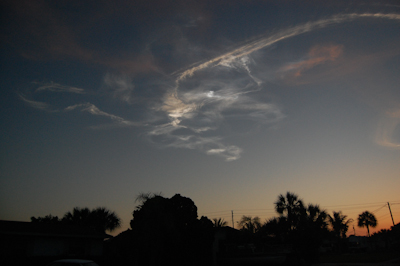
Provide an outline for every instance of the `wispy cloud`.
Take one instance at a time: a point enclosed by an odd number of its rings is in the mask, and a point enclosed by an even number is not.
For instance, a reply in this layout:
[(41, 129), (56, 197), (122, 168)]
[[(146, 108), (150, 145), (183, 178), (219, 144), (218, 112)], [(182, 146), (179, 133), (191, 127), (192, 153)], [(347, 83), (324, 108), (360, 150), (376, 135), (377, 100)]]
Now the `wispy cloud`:
[(41, 85), (36, 89), (36, 92), (46, 91), (59, 92), (64, 92), (80, 94), (85, 94), (85, 90), (84, 89), (70, 86), (67, 86), (52, 82), (46, 83), (32, 82), (35, 84)]
[(306, 59), (296, 62), (290, 63), (283, 67), (277, 71), (286, 74), (288, 72), (297, 77), (301, 76), (303, 72), (308, 70), (316, 66), (324, 63), (328, 61), (335, 61), (343, 52), (343, 45), (328, 45), (324, 46), (318, 45), (311, 48)]
[(114, 98), (120, 99), (121, 100), (127, 103), (132, 103), (133, 99), (133, 92), (135, 87), (133, 83), (133, 79), (127, 75), (106, 74), (103, 81), (105, 85), (106, 90), (110, 91)]
[[(24, 102), (28, 104), (32, 107), (36, 109), (44, 110), (45, 111), (58, 112), (62, 111), (67, 112), (75, 110), (80, 110), (83, 112), (87, 112), (93, 115), (97, 116), (101, 116), (113, 120), (113, 126), (142, 126), (143, 124), (139, 122), (134, 122), (116, 115), (108, 113), (99, 109), (98, 107), (93, 104), (88, 102), (84, 103), (73, 104), (66, 107), (62, 107), (60, 102), (51, 102), (51, 104), (46, 102), (39, 101), (32, 99), (37, 94), (41, 95), (41, 93), (46, 92), (51, 94), (64, 93), (70, 93), (83, 95), (87, 93), (84, 89), (60, 84), (52, 82), (44, 83), (34, 82), (32, 83), (40, 86), (30, 93), (30, 98), (20, 93), (19, 96)], [(120, 80), (120, 82), (115, 82), (119, 79), (113, 79), (114, 83), (118, 84), (126, 89), (128, 85)], [(95, 128), (101, 128), (105, 126), (103, 125)], [(106, 125), (105, 127), (110, 127), (110, 125)], [(118, 91), (118, 88), (115, 89)]]
[(93, 115), (107, 117), (105, 118), (109, 118), (117, 123), (118, 125), (123, 126), (135, 126), (139, 125), (139, 123), (135, 123), (131, 121), (129, 121), (121, 117), (102, 111), (97, 107), (93, 104), (89, 103), (85, 103), (81, 104), (77, 104), (72, 106), (69, 106), (64, 109), (66, 112), (74, 110), (79, 109), (82, 111), (87, 112)]
[(215, 149), (211, 149), (207, 151), (207, 154), (211, 155), (215, 155), (219, 156), (224, 157), (226, 161), (233, 161), (239, 159), (242, 151), (242, 149), (236, 146), (235, 146), (231, 145), (233, 146), (228, 146), (220, 148)]
[[(215, 155), (223, 158), (227, 161), (233, 161), (239, 159), (242, 149), (236, 146), (232, 145), (227, 145), (223, 144), (220, 137), (206, 137), (198, 135), (175, 135), (171, 133), (177, 128), (170, 125), (163, 125), (161, 130), (155, 130), (151, 131), (149, 135), (151, 140), (157, 144), (167, 148), (176, 148), (195, 149), (203, 152), (209, 155)], [(158, 139), (154, 138), (156, 135), (162, 139)]]
[(32, 92), (29, 92), (29, 98), (26, 94), (19, 93), (20, 100), (21, 99), (32, 107), (36, 109), (47, 111), (56, 112), (60, 110), (60, 108), (49, 103), (33, 99), (35, 94), (44, 92), (57, 93), (66, 93), (81, 94), (86, 94), (84, 89), (71, 86), (63, 85), (56, 83), (52, 82), (33, 82), (31, 83), (39, 86)]
[(26, 96), (19, 94), (20, 99), (24, 101), (26, 103), (32, 107), (36, 109), (45, 110), (49, 110), (50, 105), (44, 102), (35, 101), (30, 99), (26, 98)]
[(384, 147), (395, 149), (400, 149), (399, 135), (396, 140), (395, 136), (396, 132), (399, 133), (400, 127), (400, 109), (390, 111), (386, 112), (385, 116), (380, 119), (379, 125), (377, 130), (375, 139), (376, 143)]
[[(258, 99), (257, 95), (263, 87), (262, 81), (251, 73), (252, 61), (247, 55), (240, 58), (226, 60), (212, 68), (203, 68), (198, 76), (194, 74), (184, 79), (177, 79), (175, 88), (171, 88), (164, 96), (162, 102), (157, 109), (165, 113), (170, 122), (149, 133), (153, 135), (162, 135), (171, 141), (167, 144), (161, 143), (170, 147), (185, 148), (195, 148), (201, 150), (207, 154), (222, 156), (228, 161), (239, 159), (242, 149), (233, 145), (227, 144), (217, 131), (221, 129), (223, 124), (238, 123), (238, 119), (250, 121), (253, 126), (264, 125), (278, 122), (285, 117), (279, 106), (273, 103), (267, 103)], [(245, 133), (254, 129), (247, 125), (239, 125)], [(212, 134), (216, 137), (204, 137)], [(232, 136), (238, 132), (230, 132)]]

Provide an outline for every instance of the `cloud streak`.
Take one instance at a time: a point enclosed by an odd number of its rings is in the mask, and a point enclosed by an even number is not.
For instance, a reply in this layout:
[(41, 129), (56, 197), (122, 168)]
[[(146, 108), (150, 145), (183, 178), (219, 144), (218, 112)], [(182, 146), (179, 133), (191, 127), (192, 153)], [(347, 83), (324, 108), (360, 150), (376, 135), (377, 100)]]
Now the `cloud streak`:
[(295, 77), (300, 77), (304, 71), (306, 71), (316, 66), (324, 63), (328, 61), (334, 61), (342, 54), (343, 50), (343, 45), (334, 45), (322, 46), (318, 45), (313, 47), (312, 47), (308, 55), (307, 59), (299, 61), (300, 62), (290, 63), (282, 68), (277, 72), (293, 72)]
[(396, 131), (398, 135), (400, 131), (400, 109), (395, 110), (386, 112), (385, 116), (381, 119), (377, 130), (375, 139), (376, 143), (384, 147), (395, 149), (400, 149), (400, 143), (397, 137), (397, 140), (395, 140)]
[(110, 119), (117, 123), (118, 125), (125, 126), (138, 126), (139, 124), (127, 120), (121, 117), (102, 111), (97, 107), (93, 104), (89, 103), (84, 103), (82, 104), (78, 104), (71, 106), (65, 107), (64, 111), (68, 112), (74, 110), (79, 109), (82, 111), (87, 112), (93, 115), (100, 116), (102, 116)]
[(19, 98), (27, 104), (32, 107), (36, 109), (43, 110), (49, 110), (50, 105), (44, 102), (35, 101), (30, 99), (26, 98), (27, 97), (19, 93)]
[(354, 20), (360, 18), (374, 18), (394, 20), (400, 20), (400, 15), (394, 13), (390, 14), (378, 13), (367, 13), (361, 14), (354, 13), (350, 14), (346, 14), (334, 16), (328, 19), (324, 19), (313, 22), (310, 22), (284, 30), (270, 36), (267, 32), (263, 36), (220, 56), (214, 58), (205, 62), (199, 63), (195, 66), (188, 69), (182, 72), (178, 73), (177, 82), (179, 82), (184, 79), (191, 76), (196, 72), (202, 69), (219, 65), (226, 65), (237, 59), (250, 54), (254, 52), (272, 45), (276, 43), (295, 36), (319, 29), (321, 29), (336, 24), (338, 24)]
[(86, 93), (84, 89), (75, 87), (67, 86), (52, 82), (47, 83), (43, 83), (33, 82), (34, 84), (38, 84), (40, 85), (36, 90), (35, 92), (47, 91), (56, 92), (64, 92), (80, 94), (84, 94)]
[[(80, 110), (83, 112), (87, 112), (93, 115), (97, 116), (101, 116), (112, 120), (114, 126), (139, 126), (143, 125), (142, 123), (134, 122), (123, 118), (119, 116), (102, 111), (98, 107), (93, 104), (88, 102), (71, 105), (63, 108), (58, 106), (61, 105), (56, 103), (52, 105), (48, 103), (31, 99), (24, 95), (20, 93), (19, 96), (22, 100), (33, 108), (45, 111), (56, 112), (64, 111), (65, 112), (69, 112), (75, 110)], [(88, 93), (84, 89), (71, 86), (63, 85), (56, 83), (52, 82), (44, 83), (34, 82), (32, 83), (40, 86), (32, 92), (35, 94), (40, 94), (45, 92), (54, 93), (68, 93), (84, 95)], [(123, 82), (115, 82), (126, 89), (127, 84)], [(117, 93), (120, 88), (117, 87), (116, 89)]]

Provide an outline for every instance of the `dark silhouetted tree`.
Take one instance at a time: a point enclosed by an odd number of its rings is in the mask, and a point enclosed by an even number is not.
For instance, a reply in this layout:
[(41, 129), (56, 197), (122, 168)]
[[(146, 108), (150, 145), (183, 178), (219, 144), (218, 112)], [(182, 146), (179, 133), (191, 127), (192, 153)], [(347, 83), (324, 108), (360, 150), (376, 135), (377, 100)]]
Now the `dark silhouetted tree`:
[(362, 228), (367, 226), (368, 236), (370, 236), (370, 233), (369, 228), (371, 227), (373, 228), (377, 226), (377, 220), (373, 214), (367, 211), (361, 213), (358, 218), (358, 226)]
[(151, 194), (145, 197), (141, 197), (141, 203), (133, 212), (133, 218), (130, 223), (131, 229), (131, 237), (132, 249), (131, 254), (134, 254), (132, 259), (139, 265), (189, 265), (195, 262), (205, 264), (210, 263), (212, 259), (213, 223), (208, 218), (204, 217), (197, 219), (197, 208), (191, 199), (177, 194), (170, 199), (157, 195)]
[(31, 222), (38, 223), (55, 224), (60, 223), (61, 220), (57, 217), (59, 216), (53, 216), (50, 214), (51, 215), (47, 215), (44, 217), (37, 217), (37, 218), (32, 216), (31, 218)]
[(257, 217), (245, 216), (244, 214), (239, 222), (239, 226), (242, 228), (239, 230), (251, 233), (256, 233), (261, 227), (261, 225), (260, 218), (256, 216)]
[(89, 226), (91, 221), (90, 220), (90, 212), (91, 212), (89, 208), (82, 208), (76, 207), (71, 211), (73, 212), (69, 212), (65, 213), (62, 219), (63, 222), (80, 226)]
[(83, 208), (75, 207), (71, 212), (66, 212), (61, 220), (56, 216), (48, 215), (44, 217), (31, 217), (31, 222), (38, 223), (42, 223), (55, 224), (59, 223), (66, 224), (83, 227), (91, 228), (97, 232), (104, 233), (107, 231), (113, 231), (121, 226), (121, 219), (117, 215), (117, 214), (103, 207), (99, 207), (91, 210), (88, 208)]
[(277, 237), (282, 240), (287, 232), (287, 225), (286, 218), (282, 216), (280, 217), (275, 217), (271, 218), (264, 223), (263, 227), (263, 231), (268, 235), (270, 236)]
[(328, 217), (329, 225), (330, 223), (333, 232), (337, 238), (346, 238), (346, 234), (348, 230), (349, 224), (354, 220), (350, 219), (347, 219), (347, 216), (342, 214), (340, 211), (336, 212), (334, 211), (332, 217), (330, 214)]
[(323, 240), (328, 234), (327, 223), (327, 219), (328, 215), (325, 210), (320, 209), (318, 205), (309, 204), (303, 211), (298, 225), (295, 232), (293, 232), (295, 237), (293, 239), (294, 244), (297, 250), (304, 255), (306, 261), (310, 262), (316, 262), (318, 255), (318, 250)]
[(275, 209), (280, 216), (279, 218), (270, 219), (264, 226), (264, 230), (270, 235), (279, 237), (282, 242), (292, 249), (292, 256), (288, 262), (289, 263), (303, 259), (310, 263), (316, 262), (318, 257), (318, 249), (321, 244), (324, 237), (328, 235), (327, 222), (328, 214), (317, 205), (310, 204), (306, 207), (300, 198), (295, 194), (287, 191), (286, 195), (279, 195), (278, 199), (275, 203)]
[(140, 193), (136, 198), (136, 202), (140, 202), (143, 203), (148, 200), (157, 196), (162, 196), (162, 192), (156, 193), (146, 192), (148, 193)]
[(67, 212), (64, 216), (62, 220), (64, 223), (77, 225), (80, 226), (89, 227), (99, 232), (105, 233), (107, 231), (112, 231), (120, 227), (121, 223), (121, 219), (113, 212), (103, 207), (99, 207), (92, 210), (87, 208), (83, 208), (75, 207), (72, 212)]
[(328, 215), (325, 210), (321, 210), (319, 206), (317, 205), (309, 204), (303, 211), (300, 219), (300, 223), (299, 226), (303, 226), (300, 229), (304, 230), (311, 234), (311, 233), (315, 233), (322, 236), (322, 233), (328, 232), (327, 231), (328, 222), (327, 224)]
[(289, 192), (287, 192), (285, 196), (281, 194), (281, 195), (278, 196), (278, 200), (275, 203), (275, 211), (286, 218), (287, 225), (289, 230), (293, 230), (296, 228), (297, 224), (298, 223), (301, 216), (302, 211), (304, 211), (304, 205), (302, 201), (296, 194)]
[(214, 218), (213, 221), (213, 226), (216, 227), (220, 228), (221, 227), (226, 227), (228, 223), (226, 223), (228, 222), (223, 220), (225, 219), (220, 218), (216, 219), (218, 218)]
[(104, 207), (98, 207), (92, 210), (90, 215), (92, 220), (93, 220), (93, 225), (97, 231), (102, 232), (108, 231), (112, 232), (113, 231), (121, 226), (121, 220), (117, 215), (116, 213), (109, 210)]

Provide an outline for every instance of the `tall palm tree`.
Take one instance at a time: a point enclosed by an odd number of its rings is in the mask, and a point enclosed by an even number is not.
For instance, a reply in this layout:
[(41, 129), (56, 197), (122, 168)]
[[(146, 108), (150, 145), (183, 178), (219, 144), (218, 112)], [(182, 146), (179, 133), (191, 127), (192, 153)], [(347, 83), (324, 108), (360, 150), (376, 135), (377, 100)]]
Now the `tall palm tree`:
[(367, 226), (368, 236), (370, 236), (369, 226), (373, 228), (377, 226), (377, 220), (373, 214), (367, 211), (366, 211), (362, 213), (361, 213), (358, 218), (358, 226), (362, 228)]
[(295, 229), (296, 225), (297, 224), (301, 214), (304, 210), (304, 205), (302, 201), (296, 194), (289, 192), (287, 192), (285, 196), (281, 194), (278, 196), (278, 200), (275, 203), (275, 210), (282, 216), (286, 216), (286, 219), (288, 224), (289, 230), (291, 230)]
[(239, 222), (239, 226), (240, 226), (242, 231), (248, 231), (246, 232), (254, 233), (258, 231), (261, 227), (261, 225), (260, 218), (256, 216), (257, 217), (246, 216), (244, 214)]
[(213, 226), (216, 227), (226, 227), (228, 223), (227, 221), (224, 221), (224, 219), (220, 218), (219, 219), (215, 218), (213, 220)]
[(328, 218), (328, 220), (336, 237), (341, 238), (346, 238), (346, 234), (348, 230), (349, 224), (354, 220), (352, 219), (347, 219), (347, 216), (342, 214), (341, 211), (337, 212), (333, 211), (333, 216), (329, 215)]

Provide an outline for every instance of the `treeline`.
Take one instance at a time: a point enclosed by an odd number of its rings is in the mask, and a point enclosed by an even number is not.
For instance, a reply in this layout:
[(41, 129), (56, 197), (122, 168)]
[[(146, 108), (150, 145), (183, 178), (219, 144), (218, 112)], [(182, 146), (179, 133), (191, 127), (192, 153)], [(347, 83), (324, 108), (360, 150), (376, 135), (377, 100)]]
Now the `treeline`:
[[(339, 238), (346, 238), (346, 234), (349, 228), (349, 224), (353, 222), (353, 219), (349, 219), (340, 211), (333, 211), (332, 215), (328, 214), (325, 210), (321, 209), (319, 205), (311, 204), (305, 205), (301, 199), (295, 194), (287, 191), (286, 195), (279, 195), (277, 200), (274, 204), (278, 216), (267, 220), (263, 225), (260, 221), (260, 217), (243, 216), (239, 223), (242, 231), (250, 231), (254, 233), (261, 231), (271, 236), (278, 236), (282, 238), (286, 238), (295, 231), (303, 230), (307, 228), (313, 228), (327, 232), (329, 232)], [(373, 214), (367, 211), (360, 214), (357, 220), (359, 227), (366, 227), (369, 235), (369, 228), (378, 226), (377, 220)]]
[(92, 209), (75, 207), (71, 212), (66, 212), (62, 218), (60, 218), (57, 216), (48, 215), (43, 217), (31, 217), (31, 222), (36, 223), (59, 224), (66, 224), (90, 228), (99, 233), (104, 233), (107, 231), (113, 231), (121, 226), (121, 220), (115, 212), (111, 211), (104, 207), (100, 207)]
[[(239, 222), (240, 230), (249, 234), (253, 234), (255, 241), (268, 237), (273, 244), (283, 246), (291, 251), (293, 256), (304, 259), (309, 262), (313, 262), (317, 261), (320, 248), (324, 240), (329, 240), (333, 243), (337, 252), (345, 250), (345, 240), (349, 225), (353, 220), (348, 218), (340, 211), (335, 211), (330, 215), (316, 204), (306, 204), (294, 193), (288, 192), (284, 195), (279, 195), (277, 200), (274, 204), (275, 210), (278, 215), (261, 224), (259, 217), (243, 216)], [(378, 224), (376, 218), (370, 212), (366, 211), (358, 217), (358, 225), (361, 227), (367, 227), (369, 233), (369, 227), (374, 227)]]
[[(277, 216), (262, 223), (259, 217), (243, 216), (239, 223), (240, 231), (226, 227), (227, 223), (221, 218), (211, 220), (203, 216), (198, 219), (197, 208), (191, 199), (177, 194), (170, 198), (166, 198), (158, 194), (141, 194), (138, 198), (139, 203), (132, 213), (132, 218), (129, 229), (105, 242), (105, 260), (107, 265), (163, 265), (212, 265), (215, 260), (215, 255), (224, 253), (212, 248), (215, 243), (215, 231), (224, 226), (236, 234), (235, 239), (226, 239), (225, 244), (230, 246), (249, 244), (254, 245), (252, 252), (270, 252), (272, 247), (279, 247), (288, 251), (295, 260), (303, 260), (310, 263), (318, 260), (319, 249), (324, 241), (328, 240), (335, 245), (335, 252), (343, 252), (346, 248), (346, 235), (349, 225), (353, 221), (339, 211), (329, 214), (315, 204), (306, 204), (294, 193), (288, 192), (279, 196), (274, 204)], [(31, 218), (32, 222), (53, 223), (66, 223), (80, 225), (92, 228), (99, 232), (111, 231), (119, 227), (121, 223), (120, 219), (115, 213), (103, 208), (98, 208), (91, 210), (87, 208), (74, 208), (72, 212), (67, 212), (61, 219), (50, 215), (43, 217)], [(377, 226), (377, 221), (374, 215), (365, 210), (357, 219), (358, 226), (367, 228), (369, 235), (369, 228)], [(390, 234), (387, 230), (381, 233)]]

